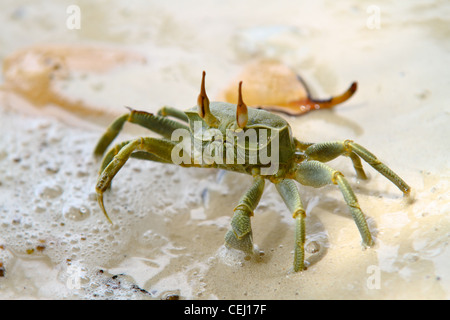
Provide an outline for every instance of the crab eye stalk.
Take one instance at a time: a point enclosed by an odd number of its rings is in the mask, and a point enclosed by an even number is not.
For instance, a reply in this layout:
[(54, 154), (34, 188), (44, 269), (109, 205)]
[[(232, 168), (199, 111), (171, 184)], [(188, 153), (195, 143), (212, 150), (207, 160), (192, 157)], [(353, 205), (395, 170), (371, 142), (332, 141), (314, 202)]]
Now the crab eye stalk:
[(200, 117), (205, 118), (206, 113), (209, 112), (209, 101), (205, 88), (205, 76), (206, 74), (204, 70), (202, 76), (201, 88), (200, 93), (198, 97), (197, 104), (199, 108), (198, 111)]
[(246, 105), (243, 101), (242, 96), (242, 81), (239, 83), (238, 100), (236, 112), (236, 121), (239, 127), (243, 129), (246, 125), (248, 121), (248, 110)]
[(206, 75), (205, 71), (203, 71), (202, 76), (201, 88), (200, 93), (197, 100), (198, 109), (198, 113), (200, 117), (204, 119), (207, 124), (212, 127), (217, 127), (218, 120), (217, 119), (210, 111), (210, 107), (209, 109), (210, 104), (209, 99), (206, 93), (205, 84), (205, 75)]

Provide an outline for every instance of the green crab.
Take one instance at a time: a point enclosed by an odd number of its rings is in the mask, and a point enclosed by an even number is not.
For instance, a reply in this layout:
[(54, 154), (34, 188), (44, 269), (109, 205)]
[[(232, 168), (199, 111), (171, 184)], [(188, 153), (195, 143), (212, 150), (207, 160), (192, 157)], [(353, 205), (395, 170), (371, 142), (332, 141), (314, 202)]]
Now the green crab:
[(273, 183), (295, 220), (295, 236), (293, 269), (297, 272), (305, 269), (305, 222), (306, 216), (296, 181), (305, 186), (320, 187), (331, 184), (337, 185), (341, 192), (360, 233), (363, 246), (372, 246), (374, 242), (365, 218), (354, 192), (342, 173), (332, 168), (325, 163), (339, 156), (349, 157), (359, 178), (367, 179), (362, 166), (361, 158), (392, 182), (407, 196), (411, 188), (394, 172), (378, 160), (376, 156), (360, 145), (350, 140), (318, 143), (303, 142), (293, 137), (290, 126), (283, 118), (267, 111), (247, 107), (242, 98), (242, 82), (239, 83), (237, 104), (209, 101), (205, 88), (205, 72), (203, 72), (200, 92), (196, 106), (184, 112), (170, 107), (163, 107), (157, 115), (142, 111), (132, 110), (116, 119), (108, 128), (97, 144), (94, 152), (96, 156), (101, 156), (119, 133), (126, 121), (146, 127), (163, 138), (143, 137), (119, 143), (104, 156), (96, 186), (99, 205), (106, 217), (110, 221), (103, 202), (103, 194), (109, 187), (114, 177), (130, 157), (189, 167), (216, 168), (247, 174), (253, 178), (252, 184), (236, 205), (231, 223), (231, 228), (225, 235), (226, 246), (252, 254), (254, 249), (250, 219), (263, 193), (266, 179)]

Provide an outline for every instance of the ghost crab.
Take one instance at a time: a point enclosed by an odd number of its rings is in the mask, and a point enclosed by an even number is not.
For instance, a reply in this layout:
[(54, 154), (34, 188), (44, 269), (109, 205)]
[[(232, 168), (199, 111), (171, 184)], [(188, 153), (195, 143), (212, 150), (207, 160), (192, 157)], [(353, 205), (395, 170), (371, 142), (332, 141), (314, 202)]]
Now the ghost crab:
[[(103, 204), (103, 194), (109, 187), (113, 178), (130, 157), (165, 163), (178, 164), (185, 167), (219, 168), (247, 174), (253, 177), (253, 183), (241, 198), (235, 208), (231, 223), (231, 229), (225, 234), (225, 242), (227, 246), (249, 253), (253, 253), (253, 243), (250, 219), (263, 193), (266, 179), (273, 183), (295, 219), (294, 271), (305, 270), (304, 256), (305, 232), (305, 212), (295, 180), (305, 186), (320, 187), (331, 184), (337, 185), (341, 192), (360, 233), (363, 246), (373, 246), (373, 240), (365, 218), (354, 192), (342, 173), (332, 168), (325, 163), (339, 156), (349, 157), (359, 178), (366, 179), (360, 158), (364, 160), (393, 183), (407, 196), (411, 188), (394, 172), (378, 160), (376, 156), (360, 145), (350, 140), (319, 143), (310, 143), (302, 142), (293, 137), (288, 123), (279, 116), (264, 110), (248, 108), (243, 101), (241, 87), (243, 82), (239, 83), (237, 104), (218, 102), (209, 102), (205, 89), (205, 72), (203, 72), (200, 92), (196, 106), (184, 112), (168, 107), (163, 107), (156, 115), (142, 111), (132, 110), (116, 119), (108, 128), (99, 141), (94, 152), (96, 156), (101, 156), (120, 131), (126, 121), (146, 127), (164, 138), (143, 137), (119, 143), (104, 156), (96, 186), (99, 205), (107, 219), (111, 222)], [(187, 133), (187, 138), (192, 138), (201, 152), (214, 145), (227, 154), (232, 154), (231, 161), (225, 162), (225, 155), (215, 152), (211, 153), (213, 161), (209, 160), (195, 161), (193, 154), (188, 152), (188, 161), (181, 162), (173, 157), (179, 154), (178, 144), (171, 138), (179, 129)], [(270, 133), (254, 143), (247, 139), (237, 145), (230, 142), (230, 134), (248, 133), (251, 129), (262, 134), (264, 130)], [(262, 172), (268, 168), (259, 153), (264, 150), (268, 152), (269, 146), (276, 159), (275, 170)], [(216, 130), (214, 135), (203, 134), (210, 129)], [(257, 153), (256, 157), (251, 156), (252, 151)]]

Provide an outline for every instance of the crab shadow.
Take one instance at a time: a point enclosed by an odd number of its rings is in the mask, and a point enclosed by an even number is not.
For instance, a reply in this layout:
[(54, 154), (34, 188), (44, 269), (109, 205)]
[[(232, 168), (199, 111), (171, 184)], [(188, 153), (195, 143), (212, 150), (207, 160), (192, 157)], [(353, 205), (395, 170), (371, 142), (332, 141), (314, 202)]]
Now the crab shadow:
[[(331, 185), (317, 189), (298, 185), (302, 200), (307, 214), (306, 222), (305, 261), (309, 267), (316, 265), (326, 256), (331, 245), (328, 232), (322, 220), (327, 214), (339, 216), (348, 221), (348, 225), (354, 225), (356, 233), (358, 232), (352, 216), (344, 199), (337, 188)], [(276, 256), (272, 251), (278, 248), (284, 247), (293, 252), (295, 235), (295, 223), (281, 198), (272, 184), (267, 184), (262, 201), (255, 211), (255, 215), (252, 219), (252, 227), (254, 231), (254, 242), (264, 253), (263, 257), (255, 256), (256, 262), (267, 264)], [(209, 189), (208, 194), (207, 216), (212, 219), (225, 215), (232, 216), (233, 209), (238, 202), (239, 198), (245, 191), (250, 183), (246, 177), (233, 173), (218, 171), (218, 178), (215, 183), (217, 190)], [(364, 181), (364, 185), (359, 184), (356, 192), (373, 197), (373, 190), (368, 186), (368, 182)], [(375, 219), (371, 218), (369, 211), (362, 209), (368, 212), (367, 221), (373, 236), (376, 236), (377, 230)]]
[[(294, 223), (286, 223), (286, 219), (282, 216), (285, 212), (273, 212), (273, 208), (264, 214), (272, 216), (270, 219), (263, 219), (265, 224), (270, 223), (271, 228), (265, 232), (264, 236), (260, 235), (254, 240), (260, 250), (264, 251), (264, 258), (256, 257), (258, 262), (266, 264), (272, 262), (276, 255), (273, 251), (286, 248), (293, 254), (295, 238), (295, 228)], [(329, 246), (329, 241), (327, 232), (320, 218), (315, 215), (307, 216), (306, 223), (305, 260), (307, 266), (313, 266), (326, 256)], [(255, 222), (255, 229), (259, 226)]]
[[(305, 260), (307, 267), (311, 267), (317, 264), (327, 255), (329, 248), (334, 244), (330, 242), (330, 237), (329, 232), (322, 221), (328, 215), (333, 215), (348, 221), (349, 227), (354, 227), (354, 232), (359, 236), (357, 226), (343, 197), (340, 197), (340, 193), (336, 194), (333, 190), (333, 186), (324, 187), (320, 191), (320, 195), (317, 195), (317, 189), (311, 189), (307, 187), (300, 186), (300, 191), (307, 216), (305, 221), (306, 225)], [(281, 243), (281, 240), (276, 240), (287, 233), (292, 235), (292, 251), (294, 247), (294, 225), (283, 223), (282, 215), (279, 213), (278, 223), (274, 223), (272, 228), (260, 244), (264, 247), (273, 246), (274, 244)], [(367, 207), (366, 219), (372, 235), (376, 238), (378, 233), (378, 228), (375, 217), (373, 219)], [(268, 256), (266, 263), (273, 257)]]

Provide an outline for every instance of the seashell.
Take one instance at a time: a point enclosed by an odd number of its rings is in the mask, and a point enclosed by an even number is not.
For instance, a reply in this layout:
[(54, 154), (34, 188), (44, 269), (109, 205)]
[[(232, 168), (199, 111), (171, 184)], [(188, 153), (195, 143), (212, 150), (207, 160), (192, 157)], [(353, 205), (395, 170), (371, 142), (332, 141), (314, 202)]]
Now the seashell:
[(237, 104), (238, 98), (237, 92), (238, 82), (243, 81), (242, 94), (248, 106), (280, 112), (291, 115), (297, 116), (313, 110), (324, 109), (330, 108), (347, 100), (354, 94), (357, 89), (357, 83), (353, 82), (347, 91), (340, 95), (324, 99), (317, 99), (312, 97), (304, 81), (290, 68), (276, 60), (258, 60), (247, 65), (241, 73), (221, 94), (219, 101), (224, 101)]
[(14, 53), (4, 59), (3, 64), (3, 76), (5, 81), (0, 88), (1, 90), (24, 98), (36, 107), (42, 107), (51, 104), (57, 105), (61, 108), (76, 114), (95, 114), (96, 108), (85, 104), (80, 100), (75, 100), (66, 96), (57, 89), (55, 84), (59, 80), (69, 79), (76, 72), (88, 72), (102, 73), (126, 63), (145, 63), (145, 58), (139, 54), (118, 49), (88, 46), (58, 45), (43, 44), (25, 48)]

